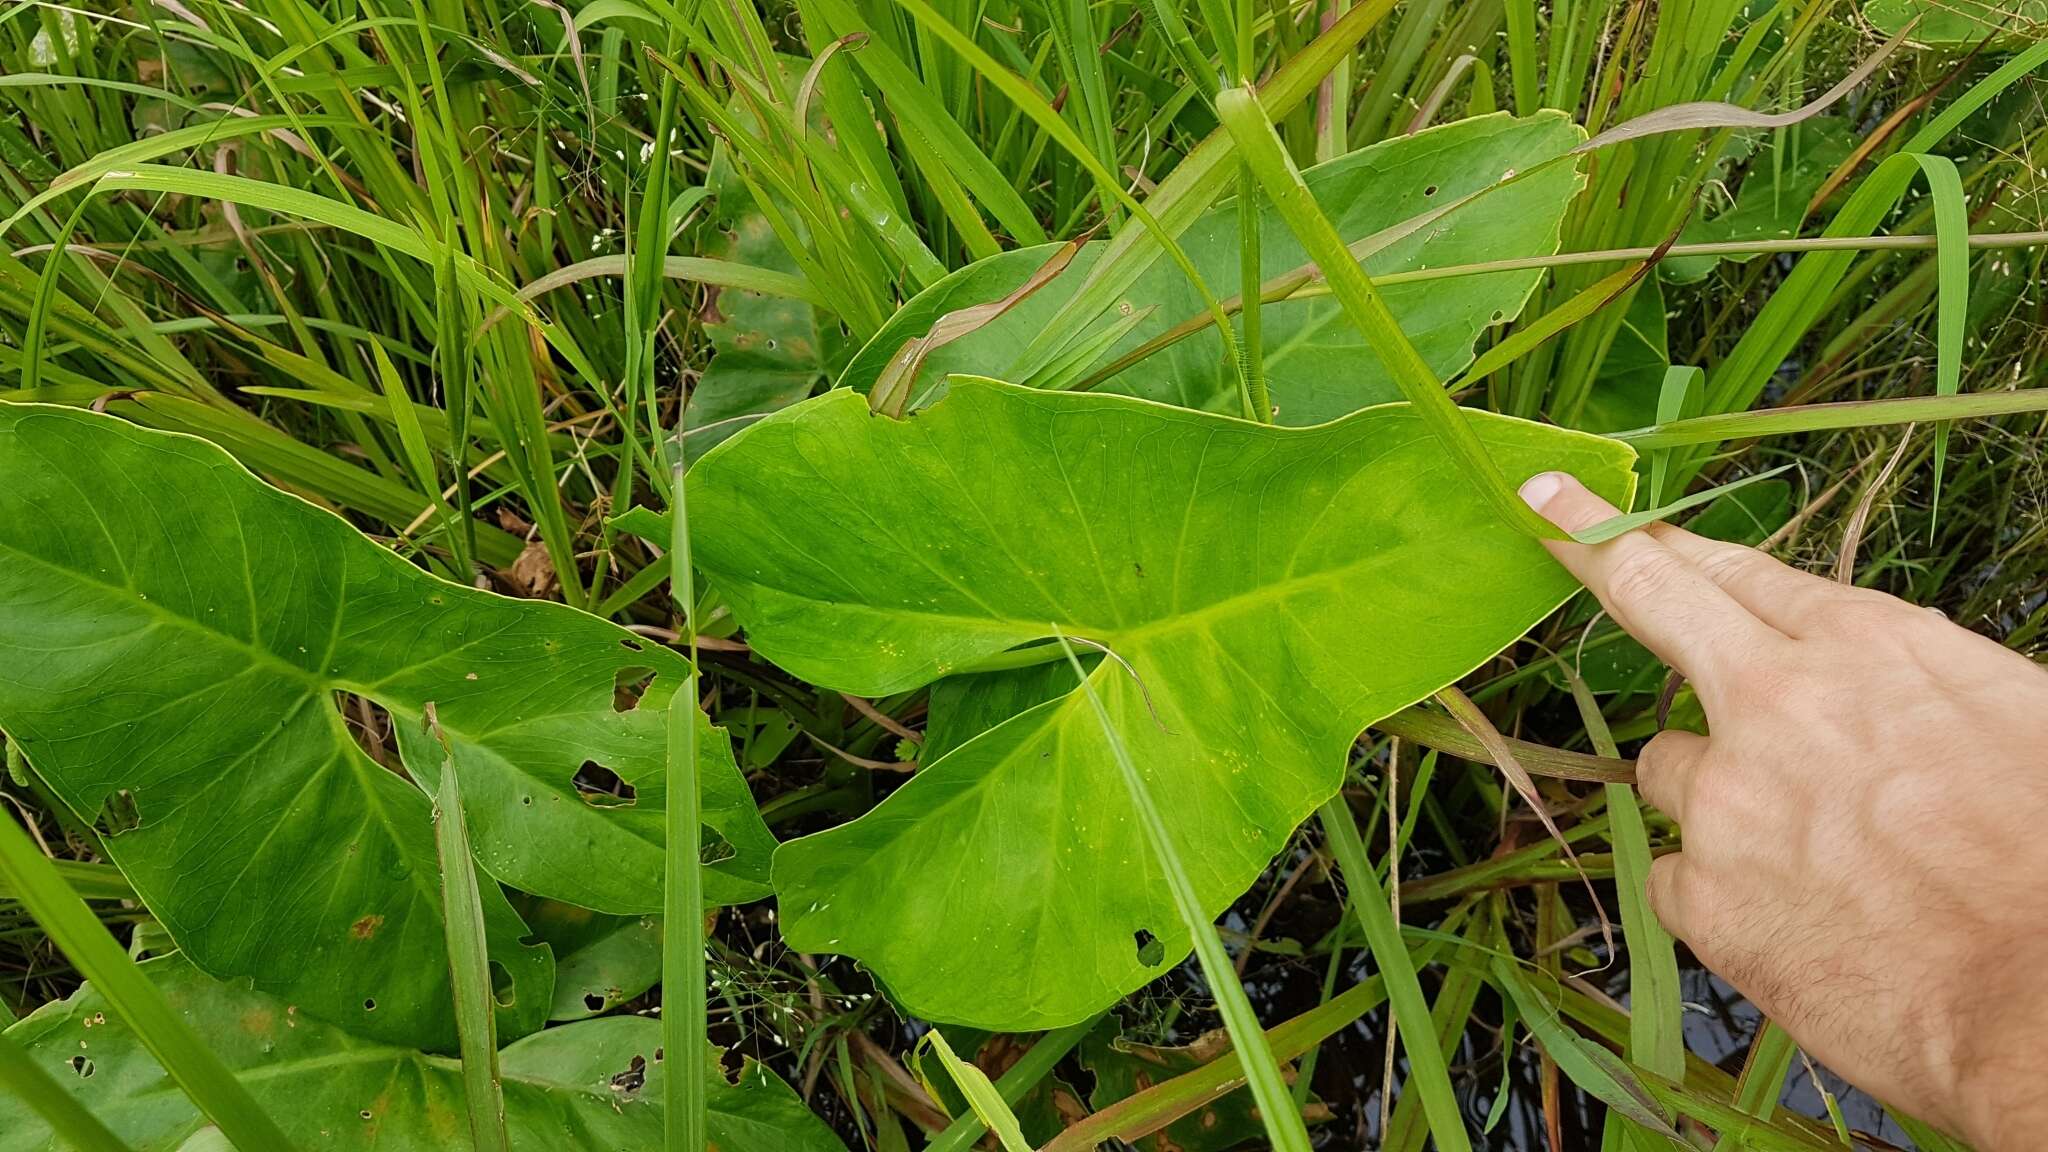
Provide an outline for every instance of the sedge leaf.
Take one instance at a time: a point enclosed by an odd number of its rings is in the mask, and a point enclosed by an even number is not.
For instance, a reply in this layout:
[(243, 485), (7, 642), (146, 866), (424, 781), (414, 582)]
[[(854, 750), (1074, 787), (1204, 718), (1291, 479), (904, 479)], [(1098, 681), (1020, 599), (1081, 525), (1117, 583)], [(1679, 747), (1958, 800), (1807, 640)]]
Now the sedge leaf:
[(1543, 1049), (1574, 1084), (1614, 1110), (1653, 1133), (1676, 1140), (1677, 1134), (1659, 1111), (1657, 1101), (1629, 1067), (1596, 1042), (1583, 1038), (1560, 1019), (1559, 1011), (1531, 986), (1510, 957), (1495, 955), (1489, 966), (1494, 982), (1515, 1002), (1519, 1014)]

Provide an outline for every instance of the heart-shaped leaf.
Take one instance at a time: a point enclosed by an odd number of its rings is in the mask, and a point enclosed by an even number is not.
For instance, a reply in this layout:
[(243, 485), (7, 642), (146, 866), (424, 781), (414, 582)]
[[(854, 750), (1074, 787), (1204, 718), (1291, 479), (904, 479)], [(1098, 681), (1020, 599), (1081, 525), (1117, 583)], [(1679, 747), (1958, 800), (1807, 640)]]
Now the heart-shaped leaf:
[[(0, 405), (0, 723), (51, 787), (81, 818), (100, 824), (108, 852), (193, 963), (220, 977), (246, 976), (310, 1014), (378, 1039), (446, 1050), (455, 1040), (428, 795), (364, 751), (356, 726), (368, 709), (336, 704), (350, 695), (386, 708), (407, 770), (431, 792), (446, 753), (422, 721), (432, 702), (458, 769), (477, 858), (495, 877), (522, 889), (621, 914), (660, 909), (665, 709), (687, 666), (678, 655), (565, 605), (509, 599), (435, 579), (362, 536), (337, 517), (261, 483), (214, 445), (84, 411), (35, 405)], [(704, 730), (704, 815), (722, 858), (706, 868), (706, 897), (727, 902), (762, 896), (772, 842), (723, 741)], [(495, 884), (484, 890), (492, 958), (501, 967), (502, 1033), (519, 1036), (547, 1018), (553, 977), (547, 949), (521, 945), (525, 930)]]
[[(1204, 907), (1219, 912), (1255, 878), (1297, 823), (1338, 788), (1349, 745), (1362, 728), (1469, 672), (1554, 608), (1576, 587), (1537, 544), (1500, 522), (1405, 404), (1374, 407), (1318, 428), (1283, 429), (1121, 397), (1060, 394), (956, 377), (946, 399), (902, 422), (870, 415), (860, 395), (838, 390), (768, 418), (707, 455), (690, 474), (697, 561), (732, 605), (756, 651), (815, 684), (872, 697), (904, 691), (1060, 630), (1113, 651), (1090, 673), (1180, 844)], [(1028, 1030), (1074, 1023), (1148, 982), (1190, 949), (1094, 715), (1071, 694), (1027, 710), (932, 762), (862, 819), (781, 847), (774, 873), (788, 945), (861, 957), (921, 1016), (994, 1029)], [(1562, 467), (1626, 507), (1633, 453), (1611, 440), (1473, 412), (1473, 426), (1511, 480)]]
[[(290, 1003), (208, 978), (179, 955), (145, 963), (144, 970), (300, 1148), (372, 1148), (394, 1152), (432, 1152), (468, 1146), (461, 1070), (458, 1062), (360, 1038), (301, 1015)], [(513, 1149), (556, 1152), (563, 1148), (654, 1149), (662, 1144), (660, 1023), (645, 1017), (613, 1017), (551, 1028), (513, 1044), (500, 1052), (507, 1129)], [(168, 1152), (204, 1130), (204, 1118), (90, 984), (64, 1002), (48, 1005), (5, 1033), (138, 1152)], [(714, 1059), (706, 1087), (709, 1134), (719, 1147), (748, 1152), (843, 1152), (843, 1145), (781, 1079), (749, 1060), (735, 1082), (723, 1078)], [(54, 1152), (63, 1147), (25, 1101), (0, 1093), (0, 1152)]]
[[(1520, 120), (1501, 114), (1469, 119), (1361, 149), (1304, 172), (1305, 182), (1344, 240), (1352, 243), (1413, 219), (1569, 150), (1584, 134), (1559, 113), (1547, 112)], [(1309, 425), (1400, 396), (1376, 357), (1329, 296), (1268, 304), (1262, 311), (1266, 373), (1280, 424)], [(1373, 254), (1364, 264), (1375, 275), (1554, 252), (1564, 211), (1581, 184), (1573, 167), (1557, 165), (1457, 208)], [(1445, 378), (1471, 361), (1473, 342), (1487, 327), (1517, 315), (1542, 274), (1526, 269), (1386, 286), (1385, 300), (1432, 369)], [(865, 392), (892, 355), (949, 311), (1001, 298), (1026, 281), (1056, 250), (1046, 246), (1006, 252), (959, 270), (907, 302), (850, 363), (839, 382)], [(923, 396), (949, 372), (1015, 377), (1016, 363), (1107, 246), (1097, 241), (1084, 247), (1058, 279), (983, 327), (931, 353), (914, 392)], [(1148, 357), (1098, 387), (1195, 408), (1239, 414), (1235, 376), (1224, 371), (1220, 340), (1207, 330)], [(1093, 335), (1146, 308), (1153, 311), (1111, 346), (1110, 357), (1129, 351), (1203, 310), (1202, 301), (1176, 264), (1156, 260), (1120, 298), (1115, 314), (1099, 317)], [(1239, 292), (1239, 212), (1228, 202), (1201, 216), (1179, 239), (1190, 259), (1219, 297)], [(1262, 208), (1262, 275), (1268, 278), (1301, 266), (1308, 259), (1288, 226), (1269, 205)]]

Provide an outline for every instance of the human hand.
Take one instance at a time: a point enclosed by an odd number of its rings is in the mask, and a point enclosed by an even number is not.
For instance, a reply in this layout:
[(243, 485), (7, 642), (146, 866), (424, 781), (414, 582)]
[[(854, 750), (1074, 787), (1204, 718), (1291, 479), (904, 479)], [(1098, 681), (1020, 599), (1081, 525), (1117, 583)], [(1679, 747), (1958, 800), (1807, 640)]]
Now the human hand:
[[(1830, 1068), (1877, 1099), (1970, 1140), (1983, 1152), (2039, 1146), (2048, 1127), (2048, 1100), (2035, 1085), (2048, 1060), (2048, 786), (2048, 672), (2002, 646), (1894, 597), (1801, 573), (1758, 552), (1660, 524), (1601, 544), (1546, 543), (1619, 624), (1690, 681), (1707, 716), (1710, 735), (1666, 730), (1644, 745), (1637, 763), (1641, 794), (1682, 826), (1682, 851), (1656, 860), (1649, 882), (1651, 904), (1668, 930)], [(1523, 499), (1561, 529), (1580, 530), (1616, 514), (1614, 508), (1563, 473), (1543, 473), (1521, 487)]]

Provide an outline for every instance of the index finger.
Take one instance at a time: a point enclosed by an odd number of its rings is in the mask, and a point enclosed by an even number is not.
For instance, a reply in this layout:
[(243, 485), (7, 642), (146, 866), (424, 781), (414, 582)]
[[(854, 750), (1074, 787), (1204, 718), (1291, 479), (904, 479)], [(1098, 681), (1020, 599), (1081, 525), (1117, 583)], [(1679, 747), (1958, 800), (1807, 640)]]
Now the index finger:
[[(1752, 614), (1684, 556), (1639, 529), (1598, 544), (1545, 540), (1542, 544), (1595, 595), (1617, 623), (1671, 667), (1709, 688), (1751, 657), (1785, 637)], [(1530, 478), (1519, 491), (1531, 508), (1567, 532), (1580, 531), (1618, 514), (1618, 510), (1567, 473), (1549, 472)]]

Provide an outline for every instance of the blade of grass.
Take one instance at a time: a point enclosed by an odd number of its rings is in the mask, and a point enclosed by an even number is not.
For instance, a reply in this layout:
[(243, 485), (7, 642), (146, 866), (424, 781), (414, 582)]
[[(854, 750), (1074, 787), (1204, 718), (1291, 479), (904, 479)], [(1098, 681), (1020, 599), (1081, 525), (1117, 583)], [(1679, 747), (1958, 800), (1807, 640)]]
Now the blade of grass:
[[(1040, 1152), (1091, 1152), (1112, 1139), (1132, 1144), (1244, 1085), (1243, 1067), (1232, 1052), (1225, 1052), (1202, 1066), (1142, 1090), (1066, 1128), (1042, 1148)], [(1277, 1059), (1292, 1059), (1339, 1032), (1384, 1002), (1383, 981), (1376, 975), (1335, 996), (1322, 1005), (1275, 1027), (1264, 1034)], [(1420, 945), (1421, 955), (1431, 956), (1443, 945), (1432, 939)]]
[[(803, 277), (719, 259), (704, 257), (664, 256), (661, 273), (667, 278), (791, 299), (823, 308), (827, 302)], [(625, 254), (594, 257), (557, 268), (521, 287), (516, 294), (522, 300), (530, 302), (549, 292), (594, 277), (624, 277), (628, 268)], [(501, 319), (506, 313), (502, 308), (487, 321), (487, 325)]]
[[(435, 285), (438, 321), (435, 360), (449, 431), (448, 453), (455, 497), (454, 522), (459, 531), (449, 533), (458, 576), (466, 583), (475, 579), (476, 529), (471, 489), (464, 475), (468, 465), (470, 430), (473, 401), (472, 379), (473, 361), (470, 345), (468, 308), (459, 287), (452, 249), (437, 263)], [(431, 455), (421, 471), (431, 484), (438, 482)], [(431, 485), (424, 490), (433, 499), (439, 488)], [(393, 396), (392, 403), (395, 419), (400, 400)]]
[(1191, 937), (1204, 978), (1209, 985), (1258, 1108), (1270, 1145), (1279, 1152), (1309, 1152), (1309, 1141), (1301, 1114), (1294, 1106), (1276, 1059), (1212, 922), (1204, 913), (1169, 831), (1124, 744), (1064, 632), (1051, 626), (1098, 722), (1182, 920)]
[(697, 742), (698, 658), (693, 607), (695, 598), (685, 486), (686, 466), (681, 449), (684, 428), (683, 405), (677, 404), (676, 436), (670, 443), (672, 533), (668, 558), (672, 598), (682, 635), (689, 637), (688, 672), (671, 701), (667, 718), (667, 785), (662, 984), (662, 1019), (668, 1068), (664, 1084), (666, 1146), (669, 1152), (703, 1152), (706, 1146), (706, 1105), (704, 1090), (708, 1070), (707, 986), (700, 836), (701, 809)]
[(877, 376), (870, 388), (870, 409), (900, 418), (910, 405), (917, 376), (926, 358), (936, 350), (987, 326), (1059, 276), (1081, 249), (1081, 241), (1075, 239), (1060, 246), (1047, 260), (1011, 292), (1000, 298), (946, 312), (935, 320), (923, 336), (907, 339)]
[(1469, 480), (1506, 524), (1537, 538), (1558, 538), (1560, 530), (1538, 516), (1519, 498), (1426, 363), (1406, 337), (1381, 296), (1312, 197), (1253, 91), (1236, 87), (1218, 95), (1217, 113), (1283, 218), (1322, 271), (1350, 320), (1366, 339), (1402, 393)]
[[(118, 868), (112, 865), (63, 860), (50, 860), (52, 865), (61, 879), (83, 899), (131, 901), (137, 899), (132, 887)], [(0, 876), (0, 899), (18, 899), (14, 889), (4, 876)]]
[[(1459, 964), (1447, 968), (1430, 1009), (1429, 1030), (1418, 1040), (1414, 1033), (1389, 1025), (1388, 1036), (1400, 1036), (1405, 1049), (1412, 1052), (1417, 1044), (1433, 1049), (1444, 1062), (1455, 1060), (1486, 981), (1470, 964)], [(1445, 1146), (1439, 1133), (1435, 1131), (1425, 1105), (1426, 1097), (1417, 1091), (1418, 1081), (1412, 1070), (1403, 1080), (1390, 1112), (1382, 1111), (1386, 1122), (1380, 1152), (1423, 1152), (1432, 1135), (1440, 1152)], [(1490, 955), (1500, 934), (1492, 917), (1474, 915), (1457, 936), (1450, 936), (1453, 953), (1469, 951)]]
[(1578, 875), (1598, 917), (1603, 941), (1611, 955), (1613, 950), (1612, 927), (1589, 879), (1585, 874), (1569, 839), (1556, 822), (1535, 786), (1533, 779), (1489, 717), (1456, 686), (1446, 686), (1437, 693), (1437, 699), (1465, 730), (1489, 750), (1490, 759), (1521, 798), (1536, 815), (1546, 831)]
[(1659, 1112), (1658, 1101), (1626, 1065), (1596, 1043), (1586, 1040), (1563, 1023), (1557, 1009), (1545, 1001), (1521, 974), (1512, 958), (1495, 955), (1489, 967), (1496, 983), (1515, 1001), (1520, 1016), (1541, 1045), (1575, 1085), (1652, 1132), (1677, 1140), (1677, 1134)]
[[(1844, 251), (1819, 251), (1805, 256), (1768, 301), (1726, 359), (1710, 371), (1706, 408), (1710, 414), (1745, 410), (1758, 399), (1769, 379), (1800, 339), (1817, 323), (1855, 257)], [(1910, 151), (1889, 157), (1865, 178), (1824, 231), (1830, 237), (1874, 232), (1907, 190), (1915, 174), (1925, 174), (1938, 200), (1954, 201), (1955, 207), (1941, 210), (1937, 234), (1937, 258), (1948, 279), (1967, 275), (1967, 226), (1957, 231), (1955, 213), (1960, 210), (1960, 184), (1946, 179), (1954, 164), (1944, 159)], [(1954, 315), (1954, 358), (1959, 370), (1961, 309), (1956, 307), (1958, 292), (1966, 289), (1949, 289), (1943, 300), (1944, 315)], [(1939, 254), (1944, 247), (1953, 254), (1942, 260)]]
[[(1767, 1018), (1753, 1041), (1736, 1085), (1732, 1106), (1760, 1121), (1769, 1121), (1778, 1104), (1797, 1046), (1783, 1029)], [(1714, 1147), (1714, 1152), (1737, 1152), (1743, 1145), (1733, 1133), (1724, 1132)]]
[(303, 127), (339, 128), (352, 126), (353, 121), (334, 116), (231, 115), (207, 122), (191, 124), (99, 152), (88, 161), (64, 172), (0, 223), (0, 237), (6, 236), (14, 227), (52, 199), (112, 171), (204, 145), (217, 145), (253, 134), (281, 132), (296, 125)]
[[(969, 1105), (971, 1113), (987, 1129), (995, 1133), (1004, 1152), (1033, 1152), (1024, 1137), (1017, 1117), (985, 1073), (978, 1067), (960, 1058), (938, 1029), (930, 1029), (918, 1041), (919, 1052), (928, 1047), (937, 1052), (941, 1063)], [(920, 1074), (930, 1089), (932, 1081), (923, 1074), (920, 1061)]]
[(509, 1147), (498, 1059), (495, 1008), (478, 877), (471, 849), (454, 755), (438, 722), (435, 706), (429, 701), (423, 709), (425, 726), (443, 749), (434, 813), (435, 840), (442, 873), (441, 894), (457, 1026), (466, 1112), (475, 1152), (505, 1152)]
[(1257, 178), (1248, 164), (1240, 163), (1238, 184), (1238, 224), (1240, 235), (1240, 320), (1242, 331), (1238, 346), (1239, 377), (1243, 383), (1246, 418), (1259, 423), (1271, 423), (1272, 406), (1264, 374), (1260, 297), (1256, 287), (1262, 278), (1260, 205)]
[(867, 37), (860, 50), (847, 56), (868, 77), (902, 127), (915, 133), (1020, 245), (1044, 243), (1046, 236), (1037, 218), (1011, 184), (890, 44), (892, 39), (879, 36), (845, 0), (804, 0), (803, 9), (807, 25), (816, 24), (815, 33), (835, 38), (864, 33)]
[[(1660, 387), (1656, 416), (1658, 424), (1668, 424), (1697, 415), (1704, 398), (1704, 371), (1694, 366), (1675, 365), (1668, 368)], [(1666, 449), (1651, 453), (1651, 475), (1645, 500), (1653, 508), (1662, 502), (1669, 473), (1671, 453)]]
[[(1682, 995), (1674, 943), (1649, 906), (1647, 885), (1653, 855), (1634, 789), (1623, 783), (1609, 783), (1605, 788), (1616, 883), (1629, 964), (1630, 1039), (1626, 1053), (1631, 1062), (1675, 1082), (1683, 1082), (1685, 1071)], [(1569, 687), (1591, 744), (1602, 755), (1616, 757), (1619, 753), (1598, 702), (1574, 666), (1563, 665)]]
[(953, 49), (1082, 166), (1103, 192), (1127, 209), (1175, 262), (1203, 302), (1205, 310), (1214, 318), (1225, 347), (1225, 357), (1235, 366), (1243, 364), (1218, 300), (1173, 235), (1148, 209), (1125, 191), (1122, 180), (1098, 159), (1059, 114), (1029, 84), (1002, 65), (923, 0), (895, 0), (926, 29)]
[[(401, 452), (414, 484), (432, 500), (445, 519), (450, 513), (437, 497), (441, 487), (433, 454), (430, 449), (419, 413), (395, 365), (380, 345), (373, 343), (370, 347), (377, 377), (399, 436)], [(450, 532), (451, 540), (459, 540), (458, 534)]]
[(267, 1152), (292, 1149), (293, 1144), (182, 1016), (177, 1013), (11, 816), (0, 816), (0, 877), (72, 963), (98, 991), (188, 1097), (243, 1152)]
[[(1482, 764), (1493, 764), (1495, 753), (1455, 720), (1418, 706), (1410, 707), (1374, 723), (1371, 727), (1383, 733)], [(1633, 778), (1633, 761), (1552, 748), (1522, 740), (1502, 737), (1502, 742), (1531, 774), (1564, 779), (1604, 782), (1625, 782)]]
[[(1692, 256), (1728, 256), (1825, 251), (1920, 250), (1938, 248), (1939, 238), (1930, 234), (1858, 237), (1821, 237), (1646, 246), (1574, 252), (1406, 270), (1373, 278), (1376, 287), (1437, 281), (1475, 275)], [(1547, 310), (1484, 353), (1449, 385), (1455, 393), (1524, 357), (1545, 340), (1596, 313), (1603, 304), (1641, 279), (1642, 273), (1626, 269), (1595, 282), (1561, 306)], [(1214, 319), (1200, 311), (1091, 374), (1080, 387), (1083, 391), (1174, 343), (1208, 329)], [(1331, 294), (1310, 263), (1268, 279), (1260, 288), (1261, 303), (1314, 298)], [(1975, 234), (1967, 239), (1971, 249), (2011, 249), (2048, 245), (2048, 231)], [(1410, 233), (1415, 221), (1436, 219), (1442, 212), (1433, 211), (1349, 245), (1354, 257), (1364, 259)], [(1233, 314), (1241, 308), (1241, 297), (1223, 299), (1223, 312)]]
[(1506, 0), (1504, 7), (1510, 73), (1516, 116), (1531, 116), (1540, 106), (1541, 78), (1537, 60), (1537, 0)]
[[(1477, 384), (1525, 356), (1536, 347), (1612, 302), (1647, 275), (1653, 264), (1644, 261), (1619, 270), (1599, 280), (1561, 305), (1518, 327), (1505, 338), (1485, 350), (1447, 388), (1453, 396)], [(1377, 282), (1387, 284), (1387, 277)]]
[[(1151, 229), (1128, 224), (1116, 232), (1080, 287), (1006, 372), (1020, 379), (1109, 306), (1161, 254)], [(1270, 117), (1286, 117), (1316, 91), (1321, 81), (1342, 63), (1394, 7), (1394, 0), (1365, 0), (1345, 12), (1332, 26), (1277, 69), (1258, 89)], [(1236, 148), (1229, 133), (1218, 128), (1186, 155), (1147, 199), (1146, 205), (1168, 236), (1177, 237), (1220, 196), (1235, 172), (1229, 162)]]
[[(664, 210), (668, 177), (667, 140), (673, 124), (664, 121), (648, 168), (626, 272), (626, 332), (629, 406), (636, 398), (645, 404), (647, 424), (668, 463), (670, 597), (680, 635), (687, 638), (688, 670), (670, 698), (666, 731), (667, 742), (662, 947), (662, 1031), (668, 1065), (662, 1090), (666, 1152), (705, 1152), (708, 1138), (705, 1086), (710, 1073), (705, 929), (701, 864), (701, 802), (697, 722), (699, 682), (694, 583), (686, 487), (687, 392), (678, 390), (672, 436), (661, 439), (658, 381), (654, 361), (662, 267), (671, 234)], [(695, 77), (647, 48), (663, 69), (662, 104), (672, 109), (682, 88), (691, 87)], [(667, 46), (673, 53), (687, 28), (672, 28)]]
[(1396, 1025), (1406, 1037), (1411, 1077), (1440, 1152), (1470, 1152), (1470, 1140), (1443, 1055), (1431, 1038), (1436, 1035), (1430, 1009), (1379, 876), (1367, 856), (1354, 818), (1340, 792), (1319, 809), (1319, 821), (1349, 893), (1348, 903), (1379, 969)]
[[(1954, 162), (1946, 157), (1917, 153), (1915, 158), (1930, 189), (1934, 205), (1937, 240), (1937, 396), (1951, 396), (1960, 392), (1961, 362), (1968, 308), (1970, 251), (1967, 245), (1969, 230), (1968, 205), (1960, 174)], [(1935, 424), (1929, 522), (1930, 541), (1939, 523), (1939, 507), (1951, 425), (1945, 421)]]
[[(1077, 1046), (1103, 1017), (1098, 1015), (1078, 1024), (1044, 1034), (1032, 1047), (995, 1081), (995, 1089), (1002, 1102), (1012, 1107), (1047, 1076), (1062, 1059)], [(957, 1119), (926, 1147), (925, 1152), (965, 1152), (975, 1144), (987, 1130), (979, 1115), (971, 1114)]]
[[(1068, 82), (1067, 108), (1075, 110), (1086, 131), (1085, 138), (1099, 162), (1114, 169), (1118, 150), (1111, 125), (1111, 96), (1102, 65), (1102, 46), (1095, 31), (1092, 7), (1084, 0), (1047, 0), (1042, 9)], [(1113, 227), (1120, 219), (1120, 207), (1108, 190), (1096, 189), (1104, 219)]]
[(1677, 422), (1614, 433), (1613, 437), (1642, 450), (1847, 428), (1897, 425), (1934, 420), (1954, 420), (2048, 411), (2048, 387), (1948, 396), (1921, 396), (1803, 405), (1701, 416)]
[(1691, 494), (1657, 507), (1615, 516), (1572, 534), (1572, 538), (1580, 543), (1597, 544), (1703, 504), (1725, 494), (1777, 475), (1795, 466), (1790, 463)]

